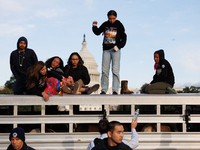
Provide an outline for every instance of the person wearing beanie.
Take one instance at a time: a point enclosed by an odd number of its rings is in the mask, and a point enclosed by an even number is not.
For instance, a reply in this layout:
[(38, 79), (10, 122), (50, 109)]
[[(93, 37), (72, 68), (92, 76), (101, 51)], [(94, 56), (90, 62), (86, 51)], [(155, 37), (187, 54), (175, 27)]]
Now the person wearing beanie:
[(34, 149), (28, 146), (27, 145), (25, 142), (25, 132), (23, 128), (19, 127), (12, 129), (10, 133), (9, 139), (11, 142), (12, 143), (8, 146), (7, 150), (34, 150)]
[(14, 94), (16, 94), (21, 95), (26, 93), (27, 91), (26, 85), (26, 81), (27, 71), (29, 67), (33, 65), (38, 61), (37, 57), (35, 53), (32, 49), (27, 48), (28, 44), (28, 42), (26, 38), (24, 37), (20, 37), (18, 40), (17, 45), (17, 49), (12, 52), (10, 56), (10, 68), (16, 80), (15, 86), (14, 89)]

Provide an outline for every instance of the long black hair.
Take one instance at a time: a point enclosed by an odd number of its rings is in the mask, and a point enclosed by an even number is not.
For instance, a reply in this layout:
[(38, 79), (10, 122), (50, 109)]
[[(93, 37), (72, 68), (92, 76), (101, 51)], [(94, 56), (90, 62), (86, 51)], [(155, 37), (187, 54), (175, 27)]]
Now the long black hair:
[(78, 56), (79, 60), (78, 64), (76, 65), (79, 66), (80, 66), (84, 64), (84, 62), (81, 57), (77, 52), (73, 52), (68, 59), (66, 68), (65, 69), (65, 74), (68, 74), (70, 69), (73, 65), (71, 61), (73, 55), (74, 55)]
[(64, 66), (63, 64), (63, 60), (59, 57), (58, 56), (54, 56), (54, 57), (48, 59), (45, 63), (47, 67), (50, 67), (52, 62), (55, 58), (58, 58), (60, 60), (59, 67), (60, 68), (63, 70)]

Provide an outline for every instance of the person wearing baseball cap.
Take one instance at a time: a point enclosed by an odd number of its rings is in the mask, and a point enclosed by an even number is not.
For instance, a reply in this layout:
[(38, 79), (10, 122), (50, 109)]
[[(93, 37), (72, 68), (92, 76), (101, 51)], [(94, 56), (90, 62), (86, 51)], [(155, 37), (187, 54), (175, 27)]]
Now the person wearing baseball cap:
[(25, 132), (23, 128), (19, 127), (16, 128), (12, 129), (12, 131), (10, 133), (9, 139), (11, 142), (12, 143), (8, 146), (7, 150), (36, 150), (28, 146), (27, 145), (25, 142)]

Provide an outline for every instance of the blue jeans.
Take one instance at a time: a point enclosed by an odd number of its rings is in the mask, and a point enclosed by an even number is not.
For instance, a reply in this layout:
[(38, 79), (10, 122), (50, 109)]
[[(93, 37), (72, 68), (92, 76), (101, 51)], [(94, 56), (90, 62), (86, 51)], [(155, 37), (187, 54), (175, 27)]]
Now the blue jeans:
[(120, 62), (121, 52), (119, 49), (117, 52), (111, 49), (107, 50), (105, 50), (103, 51), (102, 66), (102, 70), (101, 83), (102, 91), (107, 92), (109, 84), (109, 76), (110, 64), (112, 61), (112, 72), (113, 76), (112, 89), (113, 93), (114, 91), (118, 93), (120, 82), (120, 78), (119, 74), (120, 68)]
[(17, 95), (21, 95), (25, 94), (27, 90), (26, 86), (27, 82), (26, 83), (26, 78), (20, 77), (17, 79), (16, 78), (16, 82), (14, 88), (14, 94)]

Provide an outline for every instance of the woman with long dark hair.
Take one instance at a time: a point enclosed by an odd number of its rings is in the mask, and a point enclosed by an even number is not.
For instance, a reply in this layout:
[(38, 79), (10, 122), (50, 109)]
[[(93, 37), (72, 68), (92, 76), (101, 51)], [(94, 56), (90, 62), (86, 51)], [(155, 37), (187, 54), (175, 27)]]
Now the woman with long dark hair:
[(27, 82), (27, 86), (29, 90), (31, 95), (35, 95), (42, 96), (46, 102), (47, 101), (49, 100), (49, 95), (61, 95), (65, 94), (63, 90), (62, 91), (62, 87), (71, 85), (71, 83), (69, 81), (65, 80), (66, 81), (63, 85), (61, 81), (57, 79), (52, 77), (48, 78), (47, 73), (47, 71), (45, 63), (41, 61), (39, 61), (33, 66), (29, 68), (28, 73)]
[(69, 77), (72, 77), (74, 82), (78, 82), (83, 83), (83, 88), (81, 92), (82, 92), (86, 94), (90, 94), (95, 91), (98, 90), (99, 86), (99, 84), (95, 84), (94, 86), (90, 87), (84, 87), (87, 85), (90, 83), (90, 77), (87, 69), (84, 65), (83, 66), (84, 62), (81, 57), (77, 52), (73, 52), (70, 56), (67, 62), (67, 64), (64, 69), (64, 73)]

